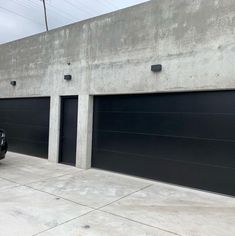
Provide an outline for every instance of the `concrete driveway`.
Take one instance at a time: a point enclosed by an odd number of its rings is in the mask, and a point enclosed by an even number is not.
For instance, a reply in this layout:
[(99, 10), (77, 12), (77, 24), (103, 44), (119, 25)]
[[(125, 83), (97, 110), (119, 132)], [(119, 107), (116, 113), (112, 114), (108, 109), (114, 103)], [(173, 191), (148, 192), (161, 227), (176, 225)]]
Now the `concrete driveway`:
[(196, 236), (235, 236), (235, 198), (222, 196), (161, 183), (93, 169), (87, 171), (64, 165), (50, 163), (46, 160), (31, 157), (17, 154), (9, 153), (6, 159), (0, 162), (0, 236), (30, 236), (34, 235), (45, 236), (127, 236), (171, 236), (175, 235)]

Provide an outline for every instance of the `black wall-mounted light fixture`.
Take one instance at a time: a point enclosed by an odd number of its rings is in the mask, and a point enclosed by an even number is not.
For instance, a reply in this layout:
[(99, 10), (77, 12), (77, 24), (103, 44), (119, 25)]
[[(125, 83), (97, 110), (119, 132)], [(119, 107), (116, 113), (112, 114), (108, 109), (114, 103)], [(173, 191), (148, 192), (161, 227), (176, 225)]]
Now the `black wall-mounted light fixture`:
[(160, 64), (155, 64), (157, 65), (152, 65), (151, 67), (151, 71), (154, 72), (161, 72), (162, 70), (162, 65)]
[(16, 81), (12, 81), (9, 83), (13, 86), (16, 86)]
[(70, 75), (64, 75), (64, 79), (67, 81), (68, 81), (72, 80), (72, 76)]

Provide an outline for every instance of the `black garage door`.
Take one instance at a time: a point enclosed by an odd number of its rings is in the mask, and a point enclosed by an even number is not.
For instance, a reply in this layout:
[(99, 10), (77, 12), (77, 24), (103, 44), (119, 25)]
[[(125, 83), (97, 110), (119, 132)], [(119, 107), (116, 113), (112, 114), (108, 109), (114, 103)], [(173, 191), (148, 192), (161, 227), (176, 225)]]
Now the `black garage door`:
[(182, 93), (139, 95), (101, 96), (95, 98), (94, 111), (93, 151), (92, 166), (99, 168), (140, 176), (177, 184), (226, 194), (235, 195), (235, 91), (218, 91), (216, 92)]
[(9, 150), (15, 152), (46, 158), (48, 157), (48, 146), (49, 126), (49, 122), (50, 98), (21, 98), (19, 99), (0, 99), (0, 127), (6, 131), (9, 145)]

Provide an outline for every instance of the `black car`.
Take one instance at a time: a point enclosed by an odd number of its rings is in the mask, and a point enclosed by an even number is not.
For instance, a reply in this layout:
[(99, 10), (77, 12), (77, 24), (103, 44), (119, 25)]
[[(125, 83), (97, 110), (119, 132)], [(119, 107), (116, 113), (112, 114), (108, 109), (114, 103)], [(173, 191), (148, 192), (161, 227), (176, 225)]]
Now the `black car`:
[(0, 160), (6, 157), (5, 156), (5, 155), (7, 151), (8, 146), (6, 138), (6, 135), (4, 131), (0, 129)]

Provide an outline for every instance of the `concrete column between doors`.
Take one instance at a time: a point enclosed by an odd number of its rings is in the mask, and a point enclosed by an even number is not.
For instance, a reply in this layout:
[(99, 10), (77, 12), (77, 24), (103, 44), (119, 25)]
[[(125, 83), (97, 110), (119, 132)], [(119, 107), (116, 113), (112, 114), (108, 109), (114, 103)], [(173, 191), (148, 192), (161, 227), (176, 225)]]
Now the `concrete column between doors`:
[(78, 168), (87, 169), (91, 167), (92, 144), (92, 137), (93, 115), (93, 96), (87, 95), (79, 95), (78, 102), (78, 112), (77, 143), (77, 148), (76, 165)]
[(53, 95), (50, 99), (50, 112), (49, 139), (49, 143), (48, 160), (51, 162), (58, 163), (59, 161), (59, 147), (60, 123), (60, 109), (61, 103), (60, 96)]

